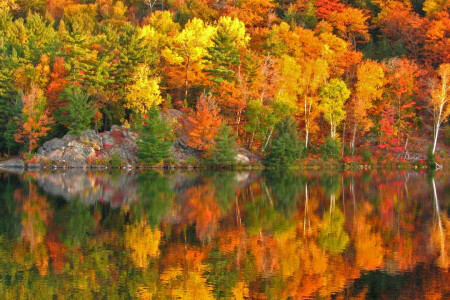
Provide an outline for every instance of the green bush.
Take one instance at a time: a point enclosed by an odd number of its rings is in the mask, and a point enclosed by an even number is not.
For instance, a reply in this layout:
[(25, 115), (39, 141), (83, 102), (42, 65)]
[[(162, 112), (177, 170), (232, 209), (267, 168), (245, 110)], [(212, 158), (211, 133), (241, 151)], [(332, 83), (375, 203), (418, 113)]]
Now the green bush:
[(427, 158), (427, 163), (429, 167), (429, 168), (434, 169), (436, 168), (436, 158), (434, 153), (433, 152), (432, 147), (431, 146), (428, 151)]
[(237, 156), (236, 147), (236, 137), (232, 130), (230, 126), (225, 123), (223, 123), (220, 127), (215, 137), (215, 146), (212, 151), (211, 154), (210, 164), (217, 166), (232, 166), (236, 164), (236, 154)]
[(123, 162), (119, 155), (117, 153), (113, 153), (110, 158), (109, 161), (109, 165), (114, 168), (120, 168), (122, 166)]
[(444, 131), (444, 141), (445, 145), (448, 145), (446, 146), (450, 145), (450, 126), (447, 125), (445, 130)]
[(370, 160), (372, 156), (372, 154), (370, 150), (366, 149), (364, 149), (362, 153), (362, 154), (364, 161), (369, 162), (370, 162)]
[(155, 165), (170, 157), (170, 148), (173, 144), (173, 136), (172, 129), (166, 121), (160, 117), (160, 112), (154, 107), (148, 111), (148, 118), (145, 122), (145, 125), (140, 127), (140, 139), (137, 143), (139, 150), (137, 154), (138, 158), (143, 162), (150, 165)]
[(340, 142), (336, 139), (335, 139), (330, 136), (328, 136), (325, 141), (321, 148), (321, 154), (323, 159), (325, 160), (329, 160), (330, 158), (335, 159), (339, 159), (340, 153)]
[(263, 161), (266, 166), (274, 168), (279, 167), (285, 167), (291, 165), (297, 159), (305, 156), (305, 146), (303, 141), (299, 137), (297, 129), (297, 123), (291, 116), (276, 125), (274, 138), (272, 143), (268, 149), (268, 154), (264, 157)]

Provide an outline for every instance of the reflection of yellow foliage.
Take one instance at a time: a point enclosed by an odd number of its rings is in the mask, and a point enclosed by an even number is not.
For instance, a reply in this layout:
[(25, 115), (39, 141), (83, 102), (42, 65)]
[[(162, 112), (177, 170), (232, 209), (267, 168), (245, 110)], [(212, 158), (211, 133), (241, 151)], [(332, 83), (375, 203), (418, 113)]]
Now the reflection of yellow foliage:
[(232, 290), (233, 295), (236, 300), (240, 300), (247, 299), (249, 296), (249, 292), (247, 284), (244, 282), (238, 282), (237, 284)]
[(154, 293), (154, 291), (151, 291), (148, 287), (142, 286), (140, 288), (139, 286), (136, 297), (139, 299), (152, 299), (152, 297)]
[(381, 266), (383, 262), (384, 249), (383, 249), (381, 236), (379, 232), (373, 232), (372, 226), (369, 223), (362, 215), (355, 220), (355, 240), (354, 244), (356, 255), (355, 261), (357, 267), (367, 270), (373, 270)]
[(161, 274), (161, 280), (164, 284), (168, 286), (169, 291), (169, 298), (181, 299), (188, 300), (210, 299), (214, 299), (212, 292), (212, 287), (208, 286), (206, 282), (206, 278), (202, 274), (201, 268), (195, 271), (189, 271), (183, 270), (179, 267), (175, 267), (177, 268), (172, 268), (165, 271)]
[(159, 255), (159, 246), (161, 235), (161, 231), (157, 228), (153, 230), (146, 222), (147, 221), (143, 220), (132, 225), (126, 226), (125, 237), (125, 243), (126, 247), (132, 251), (131, 257), (132, 257), (134, 263), (140, 268), (147, 268), (149, 264), (149, 258), (155, 257)]

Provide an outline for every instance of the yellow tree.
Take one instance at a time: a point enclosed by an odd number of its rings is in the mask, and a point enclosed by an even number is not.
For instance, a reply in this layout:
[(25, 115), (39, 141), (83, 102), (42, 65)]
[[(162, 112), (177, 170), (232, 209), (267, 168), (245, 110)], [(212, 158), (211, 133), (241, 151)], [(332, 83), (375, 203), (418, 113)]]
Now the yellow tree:
[(440, 82), (432, 92), (432, 96), (430, 99), (430, 105), (432, 109), (433, 116), (434, 122), (434, 129), (433, 146), (432, 150), (433, 154), (435, 153), (438, 137), (440, 127), (447, 119), (450, 114), (450, 105), (448, 105), (449, 100), (450, 80), (450, 64), (443, 64), (439, 67), (438, 74), (440, 78)]
[(357, 73), (356, 91), (352, 107), (355, 120), (354, 125), (352, 143), (351, 142), (352, 153), (354, 152), (357, 127), (363, 123), (365, 129), (369, 128), (371, 124), (367, 117), (367, 112), (372, 106), (373, 101), (380, 98), (383, 92), (383, 88), (384, 72), (382, 66), (373, 61), (367, 60), (358, 66)]
[(321, 85), (329, 76), (328, 69), (328, 63), (320, 58), (315, 60), (305, 60), (303, 64), (303, 71), (301, 84), (302, 88), (302, 101), (298, 103), (303, 107), (303, 116), (305, 124), (305, 146), (308, 147), (309, 137), (310, 133), (314, 126), (314, 121), (319, 114), (318, 104), (319, 100), (318, 91)]
[(193, 68), (196, 74), (202, 74), (201, 70), (203, 69), (202, 65), (203, 59), (207, 53), (207, 48), (213, 46), (212, 38), (216, 31), (214, 27), (204, 23), (202, 19), (194, 18), (187, 23), (182, 31), (174, 38), (173, 45), (171, 48), (167, 47), (162, 51), (162, 56), (167, 60), (169, 64), (184, 68), (184, 100), (187, 101), (189, 86), (190, 82), (193, 80), (191, 72)]
[(158, 105), (162, 102), (162, 98), (160, 94), (159, 83), (160, 79), (157, 77), (151, 77), (149, 68), (147, 64), (142, 64), (138, 66), (138, 67), (133, 77), (133, 82), (126, 87), (126, 107), (132, 109), (138, 113), (144, 114), (152, 107)]
[(322, 111), (324, 112), (324, 117), (326, 121), (330, 124), (331, 132), (331, 138), (336, 138), (337, 126), (344, 120), (346, 115), (344, 109), (344, 105), (346, 101), (350, 96), (350, 92), (347, 87), (344, 81), (340, 79), (334, 78), (329, 81), (329, 82), (324, 84), (321, 89), (320, 94), (321, 98), (322, 98), (320, 106)]

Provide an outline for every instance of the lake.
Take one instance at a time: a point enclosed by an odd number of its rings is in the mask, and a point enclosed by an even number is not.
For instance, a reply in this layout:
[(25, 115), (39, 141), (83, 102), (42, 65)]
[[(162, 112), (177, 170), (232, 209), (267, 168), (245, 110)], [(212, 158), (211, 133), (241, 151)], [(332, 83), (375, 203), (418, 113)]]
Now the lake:
[(231, 171), (214, 172), (184, 171), (169, 172), (145, 171), (102, 172), (71, 170), (14, 173), (0, 172), (0, 299), (250, 299), (440, 299), (450, 297), (449, 249), (450, 237), (450, 183), (448, 175), (442, 172), (432, 175), (425, 172), (396, 171), (302, 172), (284, 170), (275, 172)]

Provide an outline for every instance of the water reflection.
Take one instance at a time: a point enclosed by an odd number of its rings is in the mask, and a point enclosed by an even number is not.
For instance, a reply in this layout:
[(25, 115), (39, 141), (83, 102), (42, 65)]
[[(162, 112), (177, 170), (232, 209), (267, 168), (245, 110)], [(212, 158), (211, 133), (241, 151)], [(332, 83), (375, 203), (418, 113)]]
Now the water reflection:
[(410, 298), (443, 298), (449, 295), (449, 257), (450, 223), (449, 182), (445, 172), (434, 176), (413, 172), (393, 172), (299, 173), (283, 171), (270, 173), (242, 172), (123, 172), (119, 173), (67, 171), (62, 172), (34, 172), (19, 174), (0, 173), (0, 298), (5, 299), (25, 298), (46, 299), (55, 297), (88, 299), (109, 298), (166, 299), (204, 299), (227, 298), (231, 299), (372, 298), (395, 297)]

